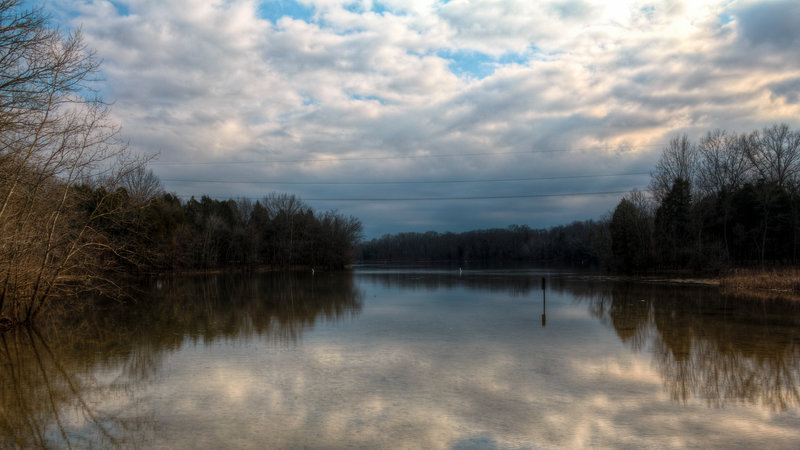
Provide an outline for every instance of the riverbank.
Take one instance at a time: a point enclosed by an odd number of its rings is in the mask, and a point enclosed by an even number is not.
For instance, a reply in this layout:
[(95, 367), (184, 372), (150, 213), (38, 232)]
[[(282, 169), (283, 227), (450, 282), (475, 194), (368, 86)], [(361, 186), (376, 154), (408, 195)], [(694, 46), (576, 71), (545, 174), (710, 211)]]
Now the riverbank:
[(703, 275), (697, 276), (686, 273), (671, 273), (652, 275), (629, 276), (623, 275), (609, 275), (592, 276), (588, 278), (612, 281), (629, 281), (643, 283), (703, 286), (716, 287), (726, 294), (761, 297), (780, 297), (794, 299), (800, 301), (800, 268), (789, 267), (785, 268), (762, 269), (746, 268), (731, 269), (717, 275)]
[(276, 265), (242, 265), (238, 266), (234, 265), (219, 267), (196, 269), (185, 269), (158, 272), (147, 274), (152, 277), (177, 276), (217, 275), (224, 274), (252, 273), (287, 272), (295, 273), (300, 272), (316, 273), (325, 272), (335, 272), (348, 271), (353, 269), (353, 264), (349, 264), (338, 267), (303, 265), (294, 265), (287, 267)]

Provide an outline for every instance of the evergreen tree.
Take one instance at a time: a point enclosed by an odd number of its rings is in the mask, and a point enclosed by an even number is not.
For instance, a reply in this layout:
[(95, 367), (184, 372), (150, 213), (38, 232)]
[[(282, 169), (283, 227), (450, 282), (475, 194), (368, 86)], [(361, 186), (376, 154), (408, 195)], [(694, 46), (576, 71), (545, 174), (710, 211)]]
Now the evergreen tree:
[(663, 264), (672, 267), (683, 266), (689, 262), (692, 256), (695, 235), (693, 231), (692, 210), (692, 201), (690, 183), (682, 178), (675, 178), (672, 187), (656, 210), (655, 221), (655, 240)]
[(627, 272), (646, 269), (651, 265), (651, 238), (652, 234), (648, 216), (642, 208), (627, 198), (623, 198), (614, 211), (610, 225), (612, 253), (616, 267), (621, 270)]

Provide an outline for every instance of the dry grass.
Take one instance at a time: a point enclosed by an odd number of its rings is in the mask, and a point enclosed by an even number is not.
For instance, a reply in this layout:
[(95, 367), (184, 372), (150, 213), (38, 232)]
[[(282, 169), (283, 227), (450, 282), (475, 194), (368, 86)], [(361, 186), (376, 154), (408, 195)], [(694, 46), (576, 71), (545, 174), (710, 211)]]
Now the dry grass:
[(720, 282), (720, 288), (733, 291), (743, 290), (754, 291), (769, 291), (779, 293), (785, 293), (800, 294), (800, 268), (780, 268), (778, 269), (736, 269), (721, 277)]

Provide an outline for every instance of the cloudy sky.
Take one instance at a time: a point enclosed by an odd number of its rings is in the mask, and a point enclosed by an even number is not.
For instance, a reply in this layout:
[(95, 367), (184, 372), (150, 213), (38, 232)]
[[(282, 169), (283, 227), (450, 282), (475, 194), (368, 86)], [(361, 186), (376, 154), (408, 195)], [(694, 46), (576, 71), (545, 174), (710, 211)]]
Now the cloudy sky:
[(523, 224), (539, 228), (600, 217), (615, 207), (625, 190), (647, 188), (650, 172), (669, 137), (682, 132), (696, 140), (710, 130), (751, 131), (779, 121), (800, 126), (800, 4), (794, 0), (771, 2), (730, 1), (450, 0), (44, 0), (63, 28), (81, 27), (88, 43), (103, 60), (104, 93), (134, 150), (157, 156), (151, 166), (168, 190), (186, 199), (193, 196), (260, 198), (271, 192), (294, 193), (316, 210), (334, 209), (362, 220), (367, 238), (404, 231), (455, 231)]

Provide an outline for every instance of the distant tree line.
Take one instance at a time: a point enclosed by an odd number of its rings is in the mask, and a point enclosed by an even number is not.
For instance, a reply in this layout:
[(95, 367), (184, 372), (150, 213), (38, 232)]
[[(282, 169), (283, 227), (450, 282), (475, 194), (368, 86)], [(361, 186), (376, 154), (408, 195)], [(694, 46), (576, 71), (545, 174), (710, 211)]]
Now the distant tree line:
[(533, 229), (527, 226), (512, 225), (507, 228), (501, 228), (471, 231), (460, 233), (439, 233), (432, 231), (424, 233), (404, 233), (389, 235), (361, 243), (357, 250), (357, 259), (364, 262), (465, 262), (469, 261), (485, 263), (522, 262), (552, 263), (588, 266), (604, 264), (609, 257), (611, 243), (607, 221), (587, 220), (546, 229)]
[(784, 124), (777, 124), (758, 131), (740, 134), (719, 130), (710, 131), (696, 144), (684, 135), (671, 139), (651, 175), (650, 192), (633, 191), (624, 197), (610, 215), (599, 220), (579, 222), (547, 229), (533, 229), (523, 226), (455, 233), (400, 233), (361, 243), (356, 256), (362, 261), (429, 262), (437, 261), (528, 262), (599, 266), (623, 272), (678, 269), (713, 270), (733, 266), (797, 264), (800, 247), (800, 132)]

